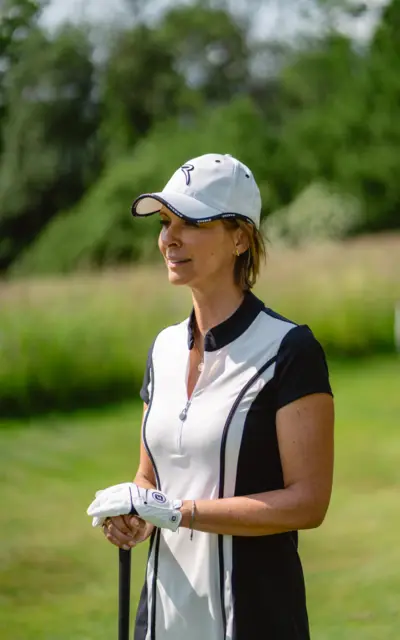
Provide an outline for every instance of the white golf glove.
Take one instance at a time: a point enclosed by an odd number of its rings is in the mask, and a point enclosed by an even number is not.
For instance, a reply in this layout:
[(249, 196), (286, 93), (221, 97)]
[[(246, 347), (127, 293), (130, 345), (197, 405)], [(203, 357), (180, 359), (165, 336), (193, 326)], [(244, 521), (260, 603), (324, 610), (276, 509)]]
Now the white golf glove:
[(160, 528), (166, 528), (173, 531), (177, 530), (183, 517), (179, 510), (182, 505), (182, 500), (171, 500), (163, 493), (154, 489), (143, 489), (134, 483), (128, 482), (112, 486), (106, 489), (96, 492), (96, 497), (87, 510), (87, 514), (93, 517), (92, 527), (101, 526), (104, 522), (105, 518), (120, 515), (136, 515), (146, 521)]

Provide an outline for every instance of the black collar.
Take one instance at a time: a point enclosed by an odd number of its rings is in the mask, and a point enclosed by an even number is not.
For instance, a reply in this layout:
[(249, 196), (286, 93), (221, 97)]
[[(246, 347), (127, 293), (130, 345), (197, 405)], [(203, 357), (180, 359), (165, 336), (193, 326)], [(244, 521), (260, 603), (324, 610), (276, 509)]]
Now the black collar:
[[(222, 348), (235, 340), (246, 331), (264, 307), (264, 303), (260, 300), (251, 292), (246, 292), (243, 301), (235, 312), (228, 318), (217, 326), (210, 329), (204, 337), (204, 351), (214, 351)], [(188, 347), (190, 351), (194, 345), (194, 330), (195, 316), (193, 308), (189, 318), (188, 331)]]

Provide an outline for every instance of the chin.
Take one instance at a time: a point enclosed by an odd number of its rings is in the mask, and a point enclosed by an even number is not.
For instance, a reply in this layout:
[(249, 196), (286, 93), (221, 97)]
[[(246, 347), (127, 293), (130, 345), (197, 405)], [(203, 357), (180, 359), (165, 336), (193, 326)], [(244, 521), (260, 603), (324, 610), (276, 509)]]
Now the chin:
[(181, 277), (177, 274), (169, 272), (168, 277), (169, 283), (178, 286), (188, 285), (190, 283), (190, 279)]

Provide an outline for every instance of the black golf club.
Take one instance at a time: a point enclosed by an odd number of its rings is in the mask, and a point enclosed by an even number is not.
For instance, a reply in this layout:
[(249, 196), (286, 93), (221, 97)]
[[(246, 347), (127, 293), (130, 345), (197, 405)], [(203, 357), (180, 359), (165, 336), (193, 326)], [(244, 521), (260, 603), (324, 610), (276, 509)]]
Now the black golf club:
[(122, 549), (119, 549), (119, 598), (118, 621), (118, 640), (129, 640), (130, 624), (130, 595), (131, 573), (131, 551), (126, 551)]

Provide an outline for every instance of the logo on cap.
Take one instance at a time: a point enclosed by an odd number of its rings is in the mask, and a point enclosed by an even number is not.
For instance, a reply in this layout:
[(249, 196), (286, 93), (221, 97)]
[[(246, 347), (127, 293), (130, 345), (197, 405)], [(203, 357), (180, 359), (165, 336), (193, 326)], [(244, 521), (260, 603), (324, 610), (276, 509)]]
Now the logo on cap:
[(186, 181), (186, 185), (189, 185), (191, 181), (191, 177), (190, 172), (194, 171), (194, 166), (191, 164), (186, 164), (181, 167), (181, 169), (185, 176)]

